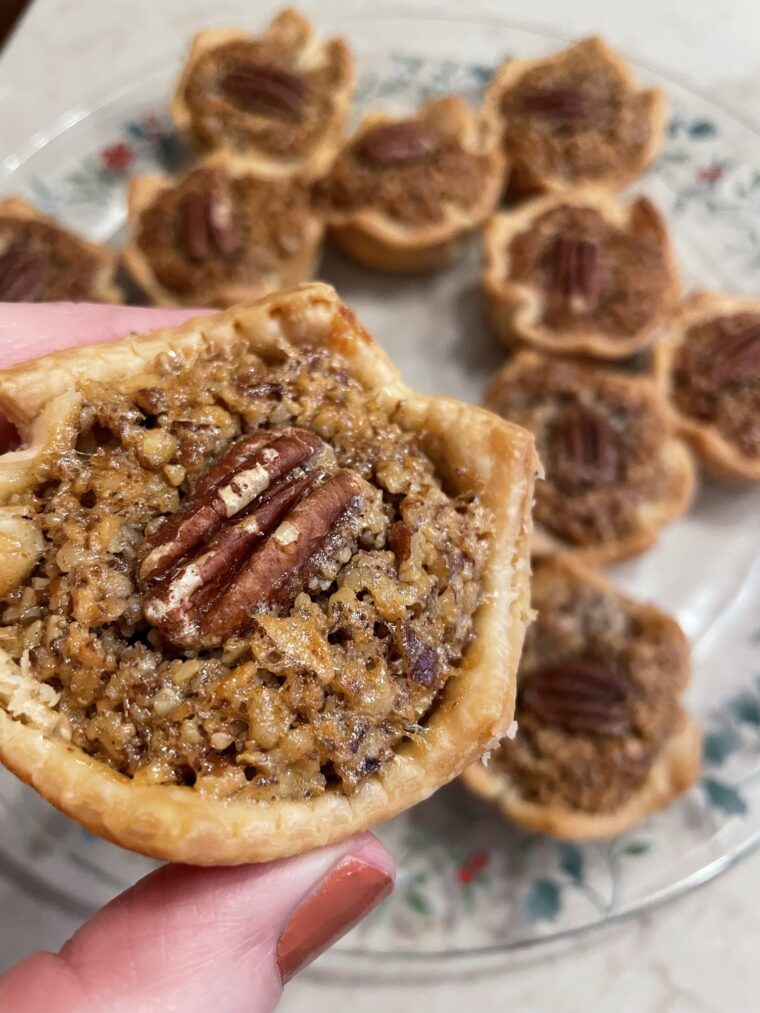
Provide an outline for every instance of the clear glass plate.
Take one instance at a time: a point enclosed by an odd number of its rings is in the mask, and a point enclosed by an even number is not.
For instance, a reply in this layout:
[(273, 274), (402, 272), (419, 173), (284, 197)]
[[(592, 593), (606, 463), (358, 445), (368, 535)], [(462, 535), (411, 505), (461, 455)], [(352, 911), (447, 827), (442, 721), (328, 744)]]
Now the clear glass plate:
[[(330, 965), (344, 973), (394, 977), (433, 966), (436, 972), (508, 959), (528, 947), (544, 946), (647, 908), (715, 875), (760, 842), (760, 489), (733, 489), (705, 483), (691, 514), (668, 529), (655, 550), (614, 570), (619, 586), (676, 614), (692, 640), (695, 672), (688, 700), (705, 729), (705, 767), (699, 785), (667, 810), (630, 833), (604, 843), (566, 845), (515, 830), (456, 784), (378, 830), (400, 865), (396, 894), (331, 953)], [(760, 137), (753, 127), (712, 100), (642, 66), (641, 79), (664, 88), (673, 108), (664, 154), (637, 187), (652, 196), (671, 220), (687, 284), (757, 293), (760, 270)], [(0, 188), (21, 193), (95, 239), (119, 243), (125, 216), (125, 181), (130, 175), (178, 168), (188, 159), (168, 120), (167, 99), (178, 69), (173, 65), (144, 74), (105, 101), (78, 106), (0, 165)], [(409, 382), (424, 390), (480, 401), (484, 380), (502, 359), (499, 348), (482, 323), (477, 291), (478, 251), (475, 243), (464, 261), (449, 271), (422, 279), (379, 276), (327, 253), (319, 276), (333, 283), (397, 361)], [(475, 101), (493, 66), (508, 55), (543, 55), (566, 40), (503, 22), (382, 15), (320, 26), (346, 32), (355, 45), (361, 74), (356, 109), (378, 104), (402, 110), (431, 95), (456, 90)], [(83, 912), (98, 907), (155, 864), (90, 836), (4, 772), (0, 778), (0, 849), (6, 862), (42, 882), (54, 900)]]

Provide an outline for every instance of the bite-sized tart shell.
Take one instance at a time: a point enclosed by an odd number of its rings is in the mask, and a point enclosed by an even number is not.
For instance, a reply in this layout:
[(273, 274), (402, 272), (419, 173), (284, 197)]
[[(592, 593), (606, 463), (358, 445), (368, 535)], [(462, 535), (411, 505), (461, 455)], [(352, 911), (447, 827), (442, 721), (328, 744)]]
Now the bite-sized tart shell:
[[(683, 709), (677, 728), (664, 745), (644, 782), (627, 801), (612, 812), (598, 813), (585, 812), (556, 804), (544, 804), (525, 799), (504, 770), (500, 770), (486, 757), (467, 768), (461, 779), (474, 794), (495, 805), (506, 818), (530, 831), (568, 840), (586, 840), (606, 838), (625, 832), (668, 804), (694, 784), (700, 769), (702, 736), (700, 728)], [(682, 644), (680, 669), (685, 682), (689, 670), (688, 647), (678, 624), (655, 607), (620, 595), (601, 574), (567, 561), (555, 562), (581, 579), (615, 595), (624, 602), (634, 605), (643, 625), (671, 631), (674, 644)]]
[[(189, 363), (198, 352), (244, 341), (252, 350), (271, 354), (285, 338), (291, 345), (327, 348), (342, 357), (350, 374), (371, 392), (402, 429), (415, 433), (450, 490), (476, 493), (493, 517), (492, 543), (484, 566), (482, 602), (474, 617), (473, 636), (456, 676), (448, 681), (421, 734), (397, 748), (393, 759), (349, 797), (332, 789), (310, 800), (255, 804), (209, 798), (184, 787), (138, 784), (55, 736), (54, 690), (34, 680), (7, 656), (0, 658), (0, 760), (44, 797), (92, 831), (129, 849), (167, 860), (212, 865), (271, 860), (332, 843), (393, 816), (428, 796), (503, 737), (513, 717), (516, 672), (529, 611), (529, 561), (530, 511), (537, 460), (531, 435), (483, 410), (450, 399), (419, 394), (404, 385), (396, 368), (329, 286), (310, 283), (219, 314), (110, 344), (61, 352), (0, 372), (0, 407), (17, 426), (25, 443), (21, 450), (0, 457), (0, 504), (31, 483), (34, 465), (68, 441), (82, 400), (80, 380), (120, 383), (124, 377), (144, 370), (162, 352)], [(32, 532), (20, 521), (17, 541), (28, 540)]]
[[(642, 501), (637, 512), (638, 523), (636, 529), (626, 536), (603, 544), (582, 546), (569, 543), (542, 527), (534, 527), (531, 539), (531, 552), (537, 558), (556, 556), (592, 567), (608, 565), (642, 553), (654, 545), (665, 526), (686, 512), (694, 497), (696, 486), (696, 474), (692, 457), (686, 445), (674, 434), (661, 448), (661, 460), (671, 479), (672, 487), (668, 496), (658, 501)], [(488, 386), (484, 403), (491, 411), (496, 411), (500, 387), (517, 371), (527, 366), (541, 366), (542, 355), (524, 349), (496, 373)], [(664, 413), (668, 410), (648, 377), (631, 376), (607, 371), (603, 374), (606, 384), (619, 385), (621, 390), (629, 389), (632, 385), (643, 393), (655, 409)], [(568, 369), (574, 365), (568, 361)]]
[[(153, 305), (166, 307), (199, 306), (216, 306), (222, 308), (244, 301), (256, 299), (282, 288), (291, 286), (310, 279), (314, 275), (320, 255), (324, 229), (321, 219), (315, 215), (309, 216), (301, 247), (296, 255), (290, 258), (282, 271), (259, 278), (255, 283), (245, 284), (232, 282), (208, 292), (195, 292), (190, 299), (182, 296), (163, 285), (156, 276), (150, 262), (136, 241), (140, 218), (163, 192), (181, 184), (182, 180), (169, 176), (146, 176), (130, 179), (127, 197), (129, 223), (132, 237), (120, 254), (125, 268)], [(202, 159), (189, 170), (188, 175), (205, 166), (210, 167), (218, 166), (232, 177), (251, 176), (250, 163), (239, 156), (215, 154)], [(268, 181), (261, 180), (261, 186), (267, 186)]]
[(732, 481), (760, 481), (760, 458), (749, 458), (724, 437), (714, 426), (682, 413), (676, 406), (672, 398), (672, 373), (676, 355), (688, 331), (696, 325), (724, 315), (747, 312), (760, 314), (760, 299), (705, 292), (698, 292), (687, 300), (662, 339), (653, 350), (652, 367), (655, 382), (669, 404), (677, 429), (695, 450), (703, 467), (715, 477)]
[[(460, 141), (464, 149), (480, 155), (487, 154), (491, 164), (477, 206), (464, 209), (450, 203), (445, 207), (442, 221), (421, 225), (412, 225), (397, 221), (379, 209), (365, 208), (353, 211), (332, 210), (325, 213), (330, 236), (348, 256), (371, 268), (392, 273), (410, 273), (440, 269), (456, 261), (462, 254), (470, 235), (492, 212), (499, 200), (505, 161), (497, 146), (485, 143), (482, 125), (465, 101), (456, 96), (447, 96), (422, 103), (414, 117), (432, 123), (439, 122)], [(367, 113), (348, 144), (352, 144), (363, 134), (378, 126), (395, 122), (399, 118), (380, 111)]]
[[(647, 143), (642, 147), (638, 157), (603, 176), (597, 176), (590, 182), (613, 191), (621, 189), (639, 177), (657, 157), (662, 147), (668, 116), (668, 106), (663, 92), (658, 89), (642, 90), (630, 66), (599, 37), (593, 36), (576, 44), (579, 47), (593, 47), (597, 55), (616, 70), (632, 94), (640, 93), (647, 97), (647, 113), (650, 123), (650, 134)], [(540, 66), (548, 66), (559, 60), (575, 46), (545, 58), (508, 60), (498, 68), (485, 90), (482, 107), (482, 116), (495, 136), (501, 138), (503, 130), (503, 116), (500, 106), (504, 93), (516, 84), (526, 72)], [(539, 174), (524, 166), (513, 165), (507, 181), (510, 194), (520, 198), (536, 194), (557, 192), (583, 183), (582, 179), (567, 182), (561, 175)]]
[(38, 221), (64, 233), (72, 239), (96, 260), (97, 267), (89, 297), (90, 301), (115, 304), (123, 302), (123, 293), (114, 280), (117, 264), (117, 258), (113, 251), (103, 246), (93, 243), (70, 231), (54, 218), (44, 214), (32, 205), (18, 197), (8, 197), (0, 200), (0, 216), (22, 220)]
[(611, 336), (593, 328), (558, 330), (541, 325), (542, 294), (536, 287), (510, 280), (510, 247), (513, 240), (547, 212), (567, 205), (595, 210), (613, 227), (624, 230), (628, 227), (635, 204), (624, 205), (612, 194), (598, 187), (583, 187), (535, 199), (513, 210), (497, 213), (489, 221), (484, 232), (484, 266), (482, 276), (482, 288), (488, 320), (499, 339), (508, 347), (522, 342), (550, 352), (612, 360), (627, 358), (655, 342), (663, 332), (678, 303), (681, 287), (675, 256), (666, 226), (656, 209), (644, 198), (652, 227), (657, 229), (661, 236), (667, 282), (661, 301), (661, 311), (645, 328), (629, 336)]
[[(316, 178), (328, 170), (340, 146), (345, 122), (349, 112), (355, 81), (353, 56), (345, 40), (338, 38), (322, 41), (308, 20), (290, 7), (279, 14), (263, 33), (264, 37), (274, 31), (302, 37), (298, 61), (298, 70), (308, 70), (322, 64), (331, 57), (330, 49), (336, 55), (342, 68), (341, 84), (330, 92), (331, 114), (318, 140), (301, 156), (294, 158), (280, 157), (249, 147), (243, 152), (220, 139), (213, 148), (244, 155), (252, 171), (263, 178), (277, 178), (297, 173)], [(185, 97), (185, 89), (197, 60), (209, 51), (229, 43), (252, 40), (251, 34), (241, 28), (203, 30), (192, 39), (188, 56), (170, 105), (171, 115), (178, 130), (192, 143), (208, 148), (195, 129), (192, 114)]]

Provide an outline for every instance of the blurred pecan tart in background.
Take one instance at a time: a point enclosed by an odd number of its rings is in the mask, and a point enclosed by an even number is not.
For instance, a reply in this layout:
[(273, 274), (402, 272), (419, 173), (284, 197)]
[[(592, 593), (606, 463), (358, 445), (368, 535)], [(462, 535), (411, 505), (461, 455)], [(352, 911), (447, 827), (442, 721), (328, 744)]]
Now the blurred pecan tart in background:
[(7, 548), (0, 569), (0, 757), (7, 766), (82, 824), (128, 848), (167, 859), (212, 864), (272, 859), (341, 839), (425, 798), (503, 736), (513, 716), (515, 676), (528, 610), (530, 508), (536, 459), (531, 435), (475, 407), (415, 393), (330, 288), (315, 283), (268, 297), (248, 307), (114, 344), (63, 352), (0, 373), (0, 406), (23, 434), (23, 448), (0, 458), (0, 537)]
[(336, 38), (321, 42), (309, 22), (292, 9), (285, 9), (259, 37), (238, 29), (201, 31), (194, 39), (172, 103), (172, 115), (179, 130), (203, 147), (225, 149), (246, 157), (259, 176), (272, 177), (296, 173), (315, 176), (327, 171), (340, 145), (342, 128), (349, 110), (354, 81), (353, 59), (345, 40)]
[(61, 225), (20, 198), (11, 197), (0, 200), (0, 302), (33, 302), (82, 301), (116, 303), (122, 301), (122, 293), (114, 282), (115, 255), (106, 248), (87, 241), (65, 229)]
[(639, 176), (656, 156), (661, 147), (667, 115), (664, 95), (656, 89), (641, 90), (629, 66), (598, 37), (591, 37), (545, 59), (510, 59), (499, 68), (486, 89), (482, 114), (502, 140), (510, 164), (509, 189), (515, 195), (557, 190), (591, 182), (618, 190)]
[(721, 477), (760, 481), (760, 300), (719, 294), (699, 293), (688, 300), (665, 338), (656, 348), (653, 360), (656, 381), (672, 406), (678, 428), (694, 447), (706, 469)]
[(668, 232), (660, 214), (647, 198), (640, 198), (626, 207), (598, 188), (586, 188), (534, 200), (516, 209), (494, 215), (487, 227), (484, 238), (485, 260), (482, 285), (489, 320), (503, 343), (526, 342), (549, 351), (611, 359), (625, 358), (652, 343), (661, 334), (679, 302), (680, 283)]
[(310, 278), (314, 272), (323, 233), (322, 223), (311, 210), (309, 184), (298, 177), (264, 181), (249, 173), (244, 159), (211, 157), (176, 181), (168, 177), (142, 177), (131, 181), (128, 201), (132, 240), (122, 254), (128, 271), (154, 304), (225, 307)]
[(413, 117), (398, 119), (381, 112), (368, 114), (339, 156), (329, 175), (317, 185), (317, 201), (324, 211), (331, 235), (349, 256), (375, 269), (399, 272), (433, 269), (449, 264), (462, 252), (464, 240), (493, 210), (499, 198), (504, 159), (495, 145), (486, 146), (481, 123), (462, 99), (450, 95), (424, 103)]
[(493, 801), (507, 817), (533, 831), (571, 839), (607, 837), (628, 829), (690, 787), (699, 773), (701, 739), (700, 731), (684, 710), (680, 700), (689, 676), (689, 649), (678, 623), (655, 608), (618, 594), (600, 575), (559, 561), (542, 562), (534, 575), (532, 602), (539, 616), (528, 631), (519, 670), (519, 690), (516, 711), (517, 730), (484, 765), (477, 763), (466, 770), (463, 780), (475, 793)]
[(592, 564), (606, 563), (640, 553), (655, 543), (661, 528), (687, 510), (694, 491), (694, 470), (688, 448), (675, 436), (667, 408), (648, 379), (628, 376), (524, 350), (492, 378), (485, 401), (488, 408), (534, 432), (546, 476), (536, 487), (534, 552), (539, 555), (561, 551)]

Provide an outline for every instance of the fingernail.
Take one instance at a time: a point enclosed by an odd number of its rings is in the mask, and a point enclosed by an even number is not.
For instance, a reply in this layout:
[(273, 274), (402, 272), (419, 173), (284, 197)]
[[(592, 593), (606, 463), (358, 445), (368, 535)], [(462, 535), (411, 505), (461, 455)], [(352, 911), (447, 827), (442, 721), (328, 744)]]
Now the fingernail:
[(348, 857), (333, 868), (313, 893), (304, 900), (291, 916), (279, 939), (277, 949), (277, 961), (283, 983), (288, 981), (354, 926), (392, 890), (393, 880), (384, 872), (353, 857)]

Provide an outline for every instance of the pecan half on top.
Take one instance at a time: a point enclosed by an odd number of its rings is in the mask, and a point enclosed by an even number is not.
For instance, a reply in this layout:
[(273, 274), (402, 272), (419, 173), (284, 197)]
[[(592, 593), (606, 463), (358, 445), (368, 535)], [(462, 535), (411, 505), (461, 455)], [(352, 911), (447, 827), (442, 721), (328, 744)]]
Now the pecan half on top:
[(230, 182), (222, 173), (209, 175), (209, 185), (186, 193), (177, 204), (179, 244), (187, 256), (194, 261), (203, 262), (211, 255), (227, 258), (232, 257), (241, 250), (242, 240), (239, 218), (235, 207), (234, 196)]
[(284, 118), (299, 121), (303, 118), (305, 105), (309, 95), (308, 83), (298, 75), (271, 64), (258, 64), (252, 61), (238, 61), (221, 73), (218, 84), (222, 94), (244, 110), (267, 116)]
[(345, 561), (363, 528), (363, 516), (375, 492), (352, 470), (334, 468), (329, 449), (318, 436), (304, 429), (293, 428), (254, 434), (237, 441), (211, 470), (201, 477), (183, 508), (168, 518), (148, 540), (139, 577), (146, 591), (143, 609), (146, 619), (173, 644), (188, 649), (212, 648), (254, 627), (256, 613), (289, 606), (301, 591), (318, 585), (329, 567)]
[(433, 157), (441, 150), (444, 140), (439, 131), (429, 124), (418, 120), (407, 120), (378, 125), (365, 132), (360, 138), (356, 148), (356, 155), (366, 164), (380, 168), (388, 168), (398, 165)]
[(617, 438), (614, 429), (605, 415), (577, 401), (560, 412), (549, 432), (549, 469), (552, 482), (571, 492), (577, 492), (585, 487), (607, 485), (615, 481), (618, 476), (621, 462)]
[(530, 712), (542, 722), (560, 727), (573, 734), (623, 735), (630, 731), (632, 724), (631, 702), (634, 696), (630, 681), (605, 662), (589, 658), (578, 658), (544, 667), (527, 678), (521, 688), (519, 695), (520, 710), (524, 713)]

